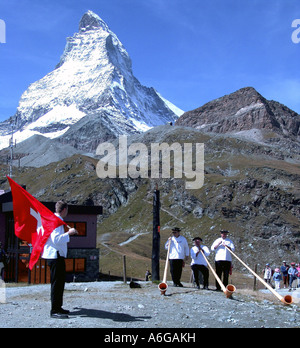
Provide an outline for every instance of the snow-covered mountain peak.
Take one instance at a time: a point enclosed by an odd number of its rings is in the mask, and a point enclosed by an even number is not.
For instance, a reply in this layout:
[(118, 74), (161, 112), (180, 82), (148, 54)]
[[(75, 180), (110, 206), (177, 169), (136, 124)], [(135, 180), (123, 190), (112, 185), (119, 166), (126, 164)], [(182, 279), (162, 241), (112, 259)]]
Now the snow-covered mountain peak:
[[(15, 136), (18, 141), (22, 141), (35, 134), (40, 134), (50, 138), (65, 137), (64, 141), (69, 141), (79, 147), (94, 149), (105, 133), (105, 137), (144, 131), (152, 127), (175, 121), (183, 112), (159, 95), (154, 89), (143, 86), (134, 76), (132, 70), (132, 63), (128, 53), (118, 38), (101, 18), (91, 11), (87, 11), (80, 20), (79, 32), (68, 38), (63, 54), (54, 70), (38, 81), (31, 84), (21, 97), (15, 116), (17, 132)], [(7, 129), (7, 122), (3, 122), (0, 126), (0, 148), (8, 146), (10, 129)], [(93, 143), (86, 146), (85, 142)]]
[(105, 31), (109, 32), (110, 30), (107, 24), (96, 14), (92, 11), (90, 11), (90, 10), (86, 12), (81, 19), (79, 25), (79, 31), (82, 32), (90, 30), (93, 30), (97, 28), (101, 28)]

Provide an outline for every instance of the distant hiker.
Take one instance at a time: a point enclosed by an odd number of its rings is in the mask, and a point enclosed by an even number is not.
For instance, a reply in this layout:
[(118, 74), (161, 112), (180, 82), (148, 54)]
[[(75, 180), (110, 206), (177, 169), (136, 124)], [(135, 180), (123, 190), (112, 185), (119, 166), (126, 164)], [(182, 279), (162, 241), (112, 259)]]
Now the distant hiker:
[(282, 276), (279, 268), (275, 268), (275, 271), (273, 276), (273, 280), (275, 283), (275, 289), (278, 290), (280, 289), (280, 283), (282, 279)]
[(145, 275), (145, 281), (147, 281), (151, 280), (151, 273), (147, 268)]
[(297, 264), (296, 267), (298, 271), (297, 280), (297, 288), (300, 288), (300, 264)]
[(288, 271), (289, 267), (286, 262), (287, 261), (283, 261), (282, 263), (282, 267), (281, 265), (280, 270), (282, 274), (284, 286), (284, 288), (286, 288), (288, 284)]
[(296, 280), (297, 280), (298, 271), (296, 267), (294, 261), (293, 263), (292, 261), (291, 266), (288, 271), (289, 277), (289, 291), (291, 291), (293, 282)]
[(202, 240), (200, 237), (196, 237), (193, 239), (194, 245), (195, 246), (191, 248), (191, 259), (192, 257), (191, 267), (194, 275), (194, 279), (198, 289), (200, 289), (199, 278), (199, 272), (201, 272), (203, 276), (204, 281), (203, 284), (203, 289), (208, 289), (209, 281), (209, 272), (207, 263), (204, 257), (203, 256), (203, 252), (207, 258), (210, 254), (209, 248), (207, 246), (201, 245)]
[[(221, 279), (223, 273), (223, 283), (225, 287), (228, 285), (229, 274), (231, 269), (232, 258), (229, 250), (224, 246), (226, 246), (233, 251), (235, 250), (234, 244), (231, 240), (227, 238), (229, 231), (225, 230), (220, 230), (221, 236), (222, 237), (218, 238), (212, 245), (210, 250), (215, 251), (215, 262), (216, 272), (219, 278)], [(217, 291), (221, 291), (221, 288), (218, 282), (216, 280), (216, 285)]]
[[(42, 258), (47, 260), (47, 262), (50, 268), (51, 294), (51, 308), (50, 317), (58, 319), (67, 319), (69, 311), (62, 309), (63, 301), (63, 295), (64, 291), (66, 270), (65, 263), (65, 259), (67, 256), (67, 245), (70, 240), (70, 236), (79, 233), (72, 227), (66, 234), (63, 226), (58, 226), (51, 234), (46, 243), (42, 254)], [(56, 216), (63, 220), (68, 215), (68, 204), (62, 201), (56, 202)]]
[(189, 247), (186, 238), (180, 235), (181, 229), (176, 227), (172, 230), (173, 236), (169, 238), (165, 245), (165, 249), (168, 250), (168, 244), (170, 239), (171, 241), (169, 258), (170, 260), (170, 270), (174, 286), (184, 287), (180, 282), (182, 273), (182, 269), (185, 265), (185, 261), (188, 259), (189, 253)]
[(271, 284), (272, 274), (272, 270), (269, 263), (267, 263), (263, 272), (263, 276), (266, 283)]

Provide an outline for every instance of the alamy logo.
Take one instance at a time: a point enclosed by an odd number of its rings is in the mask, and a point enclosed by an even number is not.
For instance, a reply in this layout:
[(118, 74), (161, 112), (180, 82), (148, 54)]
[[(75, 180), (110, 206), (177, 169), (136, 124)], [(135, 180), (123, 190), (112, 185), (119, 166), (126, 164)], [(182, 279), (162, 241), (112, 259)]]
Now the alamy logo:
[(204, 144), (200, 143), (185, 143), (182, 145), (178, 143), (169, 144), (165, 143), (151, 143), (149, 147), (141, 143), (134, 143), (128, 146), (127, 136), (120, 136), (118, 149), (111, 143), (101, 143), (96, 150), (96, 154), (103, 157), (99, 161), (96, 169), (98, 177), (102, 179), (109, 178), (134, 178), (170, 179), (171, 177), (181, 179), (186, 178), (186, 189), (200, 189), (204, 183)]
[(0, 43), (6, 43), (6, 24), (4, 20), (0, 19)]
[(297, 44), (300, 43), (300, 19), (295, 19), (292, 23), (292, 27), (297, 29), (293, 31), (292, 35), (292, 39), (293, 43)]

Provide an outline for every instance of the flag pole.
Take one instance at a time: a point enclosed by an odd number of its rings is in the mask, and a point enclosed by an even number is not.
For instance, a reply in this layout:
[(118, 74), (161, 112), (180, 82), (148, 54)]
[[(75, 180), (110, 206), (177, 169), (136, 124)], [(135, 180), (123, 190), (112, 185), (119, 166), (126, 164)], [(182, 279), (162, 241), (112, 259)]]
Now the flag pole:
[(153, 233), (152, 254), (152, 280), (155, 281), (159, 281), (160, 279), (159, 260), (160, 262), (160, 191), (158, 190), (158, 186), (156, 183), (156, 189), (154, 190), (153, 197)]

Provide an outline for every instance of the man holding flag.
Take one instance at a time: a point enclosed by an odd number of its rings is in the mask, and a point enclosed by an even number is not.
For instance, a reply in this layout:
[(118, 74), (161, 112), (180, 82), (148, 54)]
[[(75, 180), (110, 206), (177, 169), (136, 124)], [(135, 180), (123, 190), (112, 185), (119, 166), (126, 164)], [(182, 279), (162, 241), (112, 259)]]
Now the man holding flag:
[[(67, 216), (68, 210), (66, 203), (60, 201), (56, 205), (56, 215), (52, 212), (13, 180), (9, 177), (7, 177), (10, 185), (13, 199), (13, 207), (15, 227), (15, 235), (22, 240), (26, 241), (32, 245), (32, 250), (29, 265), (31, 271), (41, 255), (47, 260), (51, 270), (51, 301), (52, 305), (51, 312), (51, 317), (62, 319), (68, 318), (67, 311), (62, 310), (62, 303), (65, 280), (65, 258), (67, 254), (67, 244), (70, 240), (70, 236), (78, 233), (75, 229), (69, 228), (63, 220)], [(69, 231), (65, 233), (63, 225), (68, 227)]]
[[(51, 310), (50, 314), (52, 318), (63, 319), (68, 318), (69, 311), (62, 309), (63, 301), (63, 295), (65, 283), (65, 276), (66, 272), (65, 263), (65, 259), (67, 256), (67, 244), (70, 240), (70, 236), (74, 235), (78, 233), (74, 228), (69, 229), (69, 231), (65, 233), (63, 225), (61, 225), (53, 230), (44, 247), (42, 258), (46, 259), (50, 268), (51, 282)], [(56, 203), (56, 211), (55, 215), (62, 220), (68, 215), (68, 208), (67, 203), (60, 201)]]

